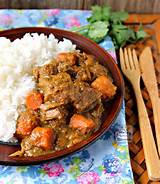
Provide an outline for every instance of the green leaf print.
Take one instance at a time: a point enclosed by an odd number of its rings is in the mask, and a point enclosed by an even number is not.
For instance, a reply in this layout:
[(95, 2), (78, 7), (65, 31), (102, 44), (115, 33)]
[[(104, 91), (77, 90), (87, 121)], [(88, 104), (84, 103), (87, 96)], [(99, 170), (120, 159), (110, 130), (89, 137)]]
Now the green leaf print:
[(80, 169), (79, 171), (79, 166), (78, 165), (75, 165), (71, 166), (68, 172), (71, 174), (73, 174), (71, 175), (75, 178), (81, 174)]
[(16, 170), (21, 173), (26, 172), (27, 171), (29, 167), (27, 166), (20, 166), (19, 168), (18, 166)]

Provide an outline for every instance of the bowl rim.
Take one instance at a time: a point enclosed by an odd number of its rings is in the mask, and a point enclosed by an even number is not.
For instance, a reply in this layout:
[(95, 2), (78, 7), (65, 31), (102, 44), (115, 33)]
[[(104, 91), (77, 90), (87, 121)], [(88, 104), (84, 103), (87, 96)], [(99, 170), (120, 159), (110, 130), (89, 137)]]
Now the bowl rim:
[[(0, 32), (0, 37), (5, 37), (14, 35), (20, 33), (18, 34), (22, 33), (24, 34), (28, 32), (31, 33), (32, 31), (36, 33), (37, 32), (41, 32), (45, 34), (44, 32), (47, 31), (50, 33), (56, 34), (53, 32), (61, 32), (64, 38), (70, 39), (72, 42), (71, 38), (67, 38), (66, 35), (72, 36), (72, 35), (83, 40), (84, 40), (100, 50), (104, 55), (109, 58), (113, 66), (116, 71), (120, 81), (120, 97), (118, 105), (117, 103), (117, 108), (110, 120), (109, 126), (106, 126), (102, 128), (97, 132), (93, 133), (90, 137), (83, 141), (69, 148), (56, 152), (36, 157), (21, 157), (21, 159), (18, 158), (20, 157), (9, 158), (8, 160), (4, 160), (0, 159), (0, 164), (5, 165), (33, 165), (43, 163), (48, 161), (61, 159), (62, 157), (73, 154), (87, 147), (92, 144), (101, 136), (106, 132), (117, 117), (119, 113), (120, 112), (124, 97), (124, 81), (121, 73), (116, 62), (113, 58), (108, 52), (93, 41), (88, 38), (85, 37), (76, 33), (66, 30), (62, 29), (43, 27), (21, 27), (23, 28), (18, 28), (1, 31)], [(0, 142), (0, 150), (1, 150), (6, 147), (15, 147), (15, 145), (6, 145), (6, 143), (4, 143)], [(43, 158), (46, 157), (46, 159)]]

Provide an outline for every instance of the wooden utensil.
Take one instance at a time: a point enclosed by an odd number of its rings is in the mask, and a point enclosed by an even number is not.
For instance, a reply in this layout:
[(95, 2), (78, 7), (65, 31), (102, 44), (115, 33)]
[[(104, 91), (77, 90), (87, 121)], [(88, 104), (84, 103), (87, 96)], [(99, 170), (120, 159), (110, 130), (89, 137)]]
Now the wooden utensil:
[(146, 47), (142, 52), (139, 59), (140, 63), (141, 70), (142, 74), (142, 78), (149, 94), (151, 101), (153, 109), (153, 113), (155, 126), (156, 135), (158, 151), (160, 156), (160, 106), (158, 90), (157, 82), (155, 72), (153, 60), (152, 53), (150, 47)]
[(120, 60), (121, 68), (126, 77), (129, 79), (132, 85), (135, 92), (137, 102), (138, 110), (139, 121), (141, 134), (143, 145), (146, 163), (147, 168), (148, 172), (148, 177), (149, 175), (150, 180), (156, 181), (160, 180), (160, 162), (157, 151), (152, 131), (150, 123), (145, 105), (142, 96), (140, 88), (140, 79), (141, 75), (138, 61), (135, 50), (131, 51), (130, 49), (124, 49), (124, 54), (122, 49), (120, 49)]

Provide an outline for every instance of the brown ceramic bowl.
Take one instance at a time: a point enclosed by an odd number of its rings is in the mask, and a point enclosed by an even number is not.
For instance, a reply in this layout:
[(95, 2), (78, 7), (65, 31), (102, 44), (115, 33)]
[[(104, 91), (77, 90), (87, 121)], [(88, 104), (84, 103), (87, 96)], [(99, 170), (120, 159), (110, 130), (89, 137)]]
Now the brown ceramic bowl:
[(0, 143), (0, 164), (11, 165), (30, 165), (37, 164), (42, 162), (51, 160), (58, 159), (67, 155), (73, 153), (82, 149), (88, 145), (92, 143), (105, 132), (106, 132), (119, 113), (122, 103), (123, 97), (124, 85), (122, 77), (117, 65), (112, 57), (103, 49), (95, 43), (92, 41), (84, 37), (74, 33), (68, 31), (56, 29), (48, 28), (41, 28), (35, 27), (37, 28), (20, 28), (11, 30), (3, 31), (0, 32), (0, 37), (6, 37), (10, 39), (12, 41), (17, 38), (21, 38), (25, 33), (32, 33), (34, 32), (39, 33), (43, 33), (47, 35), (51, 34), (52, 33), (59, 39), (65, 38), (69, 39), (75, 44), (76, 44), (78, 49), (87, 53), (94, 55), (101, 64), (107, 67), (110, 71), (114, 80), (114, 82), (117, 87), (117, 92), (115, 97), (106, 108), (106, 110), (103, 117), (102, 118), (102, 124), (99, 130), (92, 134), (88, 139), (77, 144), (67, 149), (37, 157), (12, 157), (14, 158), (9, 157), (9, 155), (19, 149), (19, 146), (12, 145)]

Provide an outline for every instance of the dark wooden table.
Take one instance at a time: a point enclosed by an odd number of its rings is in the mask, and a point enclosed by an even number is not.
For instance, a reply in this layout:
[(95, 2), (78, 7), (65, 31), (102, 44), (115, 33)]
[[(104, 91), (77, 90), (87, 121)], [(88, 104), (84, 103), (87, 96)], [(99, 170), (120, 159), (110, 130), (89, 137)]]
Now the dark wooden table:
[(19, 9), (38, 8), (54, 8), (73, 9), (90, 9), (91, 6), (97, 4), (97, 5), (101, 5), (107, 3), (115, 10), (126, 10), (130, 12), (139, 13), (160, 13), (160, 0), (0, 0), (0, 8), (14, 8)]

